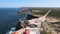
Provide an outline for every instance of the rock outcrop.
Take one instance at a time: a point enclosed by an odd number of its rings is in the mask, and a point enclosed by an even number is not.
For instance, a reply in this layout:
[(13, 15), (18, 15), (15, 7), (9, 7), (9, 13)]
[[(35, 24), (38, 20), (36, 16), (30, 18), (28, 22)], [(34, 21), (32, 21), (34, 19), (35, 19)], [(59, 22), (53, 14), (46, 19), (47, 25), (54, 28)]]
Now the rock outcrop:
[(27, 20), (31, 20), (32, 19), (37, 18), (39, 17), (28, 14), (27, 16)]
[[(19, 21), (16, 25), (16, 30), (18, 30), (22, 28), (24, 28), (28, 25), (28, 21), (26, 21), (32, 19), (37, 18), (38, 18), (38, 17), (28, 14), (27, 18), (28, 19), (24, 21)], [(32, 25), (31, 24), (31, 26), (32, 26)]]

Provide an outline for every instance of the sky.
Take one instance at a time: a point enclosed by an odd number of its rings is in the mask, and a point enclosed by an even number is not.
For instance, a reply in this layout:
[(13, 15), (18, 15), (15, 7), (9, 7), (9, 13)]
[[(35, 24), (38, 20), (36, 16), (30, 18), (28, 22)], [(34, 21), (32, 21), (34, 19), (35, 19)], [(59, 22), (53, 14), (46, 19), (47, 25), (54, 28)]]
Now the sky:
[(0, 9), (1, 7), (4, 8), (12, 7), (16, 8), (17, 6), (17, 8), (22, 7), (60, 7), (60, 0), (0, 0)]

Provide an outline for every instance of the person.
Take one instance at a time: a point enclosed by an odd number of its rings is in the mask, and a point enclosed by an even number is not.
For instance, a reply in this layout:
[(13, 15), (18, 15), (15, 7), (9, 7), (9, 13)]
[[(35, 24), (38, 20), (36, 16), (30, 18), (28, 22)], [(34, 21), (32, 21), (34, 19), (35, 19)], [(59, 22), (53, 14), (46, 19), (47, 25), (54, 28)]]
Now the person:
[(28, 26), (27, 25), (23, 34), (30, 34), (30, 27)]
[(11, 33), (14, 34), (18, 34), (18, 32), (13, 32), (15, 33)]

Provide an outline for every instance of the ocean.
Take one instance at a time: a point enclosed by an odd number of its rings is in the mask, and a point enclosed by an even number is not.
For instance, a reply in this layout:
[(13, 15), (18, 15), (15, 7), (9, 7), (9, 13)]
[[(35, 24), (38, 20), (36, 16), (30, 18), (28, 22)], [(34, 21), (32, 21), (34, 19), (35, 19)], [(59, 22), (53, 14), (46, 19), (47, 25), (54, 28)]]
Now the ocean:
[(18, 8), (0, 8), (0, 34), (4, 34), (9, 31), (12, 27), (15, 27), (17, 22), (21, 19), (27, 18), (26, 17), (26, 15), (24, 14), (25, 15), (16, 13), (21, 10)]

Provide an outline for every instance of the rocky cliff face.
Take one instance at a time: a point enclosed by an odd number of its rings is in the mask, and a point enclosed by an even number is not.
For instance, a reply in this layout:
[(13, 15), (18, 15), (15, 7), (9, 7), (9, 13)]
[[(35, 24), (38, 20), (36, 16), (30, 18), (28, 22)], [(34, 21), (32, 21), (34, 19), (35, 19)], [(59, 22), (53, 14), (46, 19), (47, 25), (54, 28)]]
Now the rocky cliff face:
[(16, 31), (22, 28), (23, 28), (20, 21), (16, 24)]
[(28, 20), (35, 19), (33, 18), (37, 18), (39, 17), (28, 14), (27, 19)]
[[(24, 22), (20, 21), (16, 24), (16, 30), (18, 30), (22, 28), (25, 28), (28, 23), (28, 21), (22, 21)], [(27, 16), (27, 20), (34, 19), (34, 18), (38, 18), (38, 17), (28, 14)]]

